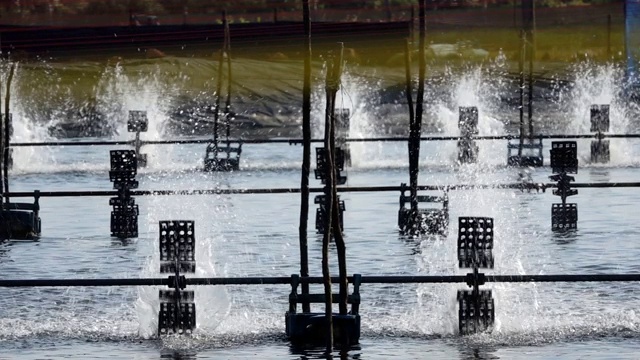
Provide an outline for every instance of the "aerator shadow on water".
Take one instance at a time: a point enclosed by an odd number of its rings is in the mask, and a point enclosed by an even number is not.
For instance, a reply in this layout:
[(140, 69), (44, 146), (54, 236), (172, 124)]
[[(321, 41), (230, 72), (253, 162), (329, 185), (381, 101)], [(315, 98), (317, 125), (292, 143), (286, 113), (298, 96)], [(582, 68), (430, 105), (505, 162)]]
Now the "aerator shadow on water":
[[(295, 346), (318, 346), (326, 344), (327, 324), (327, 318), (325, 313), (317, 312), (307, 312), (297, 313), (298, 304), (325, 303), (325, 294), (301, 294), (297, 292), (300, 285), (300, 276), (295, 274), (291, 278), (291, 292), (289, 296), (289, 310), (285, 314), (285, 330), (288, 338)], [(347, 296), (347, 303), (351, 305), (351, 311), (346, 315), (332, 314), (334, 344), (341, 346), (351, 346), (359, 343), (360, 333), (360, 316), (359, 312), (360, 300), (359, 290), (361, 282), (361, 277), (358, 273), (353, 275), (353, 292)], [(332, 294), (332, 303), (339, 303), (339, 294)]]
[(160, 308), (158, 319), (158, 335), (181, 334), (191, 334), (196, 326), (196, 310), (194, 300), (194, 291), (186, 289), (186, 281), (183, 273), (195, 273), (195, 242), (194, 221), (175, 220), (171, 221), (159, 221), (160, 273), (173, 275), (169, 276), (170, 281), (169, 290), (159, 290)]
[(402, 183), (400, 187), (401, 193), (399, 202), (400, 206), (398, 214), (398, 226), (402, 234), (433, 234), (446, 236), (448, 232), (449, 218), (448, 195), (446, 191), (441, 196), (427, 195), (422, 195), (416, 196), (417, 202), (432, 205), (442, 203), (441, 207), (432, 207), (420, 209), (416, 212), (411, 209), (406, 207), (406, 204), (411, 202), (411, 196), (406, 194), (410, 189), (406, 183)]

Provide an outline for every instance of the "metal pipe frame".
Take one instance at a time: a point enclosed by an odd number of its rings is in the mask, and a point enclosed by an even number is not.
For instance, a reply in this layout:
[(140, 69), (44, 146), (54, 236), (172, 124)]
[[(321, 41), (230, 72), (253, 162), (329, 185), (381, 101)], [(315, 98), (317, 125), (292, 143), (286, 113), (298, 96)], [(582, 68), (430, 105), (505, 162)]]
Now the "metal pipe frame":
[[(23, 287), (97, 287), (120, 286), (166, 286), (173, 285), (176, 280), (172, 277), (162, 278), (112, 279), (28, 279), (0, 280), (0, 287), (10, 288)], [(578, 282), (640, 282), (640, 273), (636, 274), (560, 274), (538, 275), (487, 275), (481, 274), (485, 283), (521, 283), (536, 282), (540, 283), (563, 282), (569, 283)], [(376, 284), (408, 284), (467, 283), (471, 274), (465, 275), (413, 276), (361, 276), (361, 283)], [(202, 278), (187, 278), (183, 279), (186, 286), (254, 285), (291, 285), (291, 276), (287, 277), (246, 277), (226, 278), (222, 277)], [(323, 277), (300, 277), (299, 282), (310, 284), (323, 284)], [(339, 277), (332, 277), (332, 282), (339, 282)], [(353, 283), (353, 276), (347, 277), (349, 283)]]
[[(262, 189), (210, 189), (188, 190), (134, 190), (130, 191), (131, 196), (160, 196), (179, 195), (183, 196), (190, 195), (229, 195), (252, 194), (275, 194), (300, 193), (300, 188), (264, 188)], [(549, 188), (557, 188), (557, 183), (508, 183), (506, 184), (466, 184), (444, 185), (424, 185), (418, 186), (418, 191), (442, 191), (488, 189), (540, 190), (545, 191)], [(117, 191), (40, 191), (36, 194), (40, 197), (92, 197), (117, 196)], [(572, 184), (572, 188), (631, 188), (640, 187), (640, 182), (613, 182), (611, 183), (578, 183)], [(404, 188), (400, 186), (376, 186), (366, 187), (341, 187), (336, 190), (343, 193), (354, 192), (399, 192)], [(4, 195), (7, 197), (34, 197), (37, 192), (11, 192)], [(325, 188), (309, 188), (310, 193), (322, 193)]]
[[(106, 140), (104, 141), (84, 141), (80, 142), (66, 141), (33, 142), (25, 143), (11, 143), (8, 147), (35, 147), (58, 146), (134, 146), (135, 140)], [(298, 138), (291, 138), (289, 139), (233, 139), (228, 141), (233, 142), (239, 142), (245, 144), (286, 143), (291, 145), (302, 144), (304, 139)], [(209, 139), (185, 139), (181, 140), (141, 140), (140, 145), (158, 145), (181, 144), (207, 144), (212, 141)], [(538, 139), (598, 139), (597, 134), (541, 134), (534, 137)], [(346, 138), (345, 142), (399, 142), (408, 141), (409, 137), (378, 137), (374, 138)], [(487, 135), (485, 136), (474, 136), (470, 138), (473, 140), (511, 140), (518, 139), (519, 135)], [(419, 138), (422, 141), (456, 141), (464, 138), (457, 136), (424, 136)], [(640, 134), (603, 134), (601, 138), (640, 138)], [(322, 143), (324, 139), (311, 139), (311, 143)]]

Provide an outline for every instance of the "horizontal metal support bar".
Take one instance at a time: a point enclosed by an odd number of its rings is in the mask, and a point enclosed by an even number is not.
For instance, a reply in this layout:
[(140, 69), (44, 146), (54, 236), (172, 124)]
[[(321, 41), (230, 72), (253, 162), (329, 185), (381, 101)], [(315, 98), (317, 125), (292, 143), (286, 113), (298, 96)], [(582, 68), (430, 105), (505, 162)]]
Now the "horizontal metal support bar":
[[(106, 141), (84, 141), (80, 142), (66, 141), (35, 142), (25, 143), (10, 143), (9, 147), (32, 147), (55, 146), (107, 146), (126, 145), (133, 146), (136, 140)], [(207, 144), (215, 142), (210, 139), (184, 139), (182, 140), (140, 140), (140, 145), (158, 145), (181, 144)], [(290, 139), (231, 139), (227, 142), (234, 143), (252, 144), (269, 143), (290, 143)], [(226, 144), (227, 140), (219, 140), (218, 144)]]
[[(118, 286), (166, 286), (175, 284), (171, 278), (140, 278), (138, 279), (34, 279), (0, 280), (0, 287), (95, 287)], [(633, 282), (640, 281), (640, 274), (576, 274), (572, 275), (485, 275), (485, 282), (515, 283), (534, 282)], [(446, 283), (465, 283), (469, 280), (467, 275), (446, 275), (442, 276), (362, 276), (361, 283), (377, 284)], [(276, 285), (291, 284), (291, 277), (249, 277), (227, 278), (216, 277), (212, 278), (185, 278), (185, 284), (194, 286), (217, 285)], [(299, 277), (300, 283), (323, 284), (323, 277)], [(332, 283), (338, 283), (339, 277), (332, 277)], [(353, 282), (353, 277), (348, 277), (349, 282)]]
[[(106, 141), (60, 141), (17, 143), (10, 143), (9, 147), (31, 147), (54, 146), (106, 146), (127, 145), (134, 146), (135, 140), (108, 140)], [(640, 138), (640, 134), (603, 134), (599, 136), (598, 134), (545, 134), (533, 136), (534, 139), (588, 139), (617, 138)], [(479, 140), (514, 140), (519, 139), (519, 135), (489, 135), (485, 136), (475, 136), (470, 138), (466, 138), (458, 136), (432, 136), (420, 137), (421, 141), (451, 141), (464, 139)], [(207, 144), (213, 142), (211, 139), (184, 139), (182, 140), (140, 140), (141, 145), (195, 144)], [(304, 139), (298, 138), (292, 138), (290, 139), (230, 139), (229, 142), (234, 143), (252, 144), (275, 143), (302, 144)], [(375, 138), (348, 138), (343, 141), (350, 142), (399, 142), (408, 141), (409, 137), (377, 137)], [(311, 143), (323, 143), (324, 139), (311, 139)], [(223, 144), (227, 142), (225, 139), (218, 142)]]
[[(545, 139), (584, 139), (619, 138), (640, 138), (640, 134), (601, 134), (599, 137), (598, 134), (540, 134), (532, 137), (534, 140)], [(467, 137), (453, 136), (424, 136), (419, 139), (422, 141), (454, 141), (466, 139), (475, 140), (518, 140), (520, 135), (513, 135), (487, 135)], [(343, 141), (350, 142), (397, 142), (408, 141), (409, 137), (378, 137), (376, 138), (348, 138)], [(302, 144), (302, 139), (290, 139), (288, 143), (295, 144)], [(323, 142), (323, 139), (312, 139), (311, 142)], [(525, 135), (525, 141), (531, 138)]]
[[(266, 188), (262, 189), (211, 189), (189, 190), (134, 190), (130, 191), (131, 196), (156, 196), (179, 195), (222, 195), (245, 194), (273, 194), (296, 193), (300, 192), (300, 188)], [(418, 186), (418, 191), (431, 191), (489, 189), (523, 189), (544, 190), (548, 188), (555, 188), (558, 184), (550, 183), (545, 184), (521, 183), (515, 183), (511, 184), (489, 184), (485, 185), (471, 184), (445, 185), (428, 185)], [(90, 197), (117, 196), (117, 191), (41, 191), (37, 194), (41, 197)], [(336, 191), (345, 193), (350, 192), (390, 192), (401, 191), (403, 188), (399, 186), (375, 186), (373, 187), (339, 187)], [(572, 187), (579, 188), (600, 188), (623, 187), (640, 187), (640, 182), (631, 182), (629, 183), (579, 183), (571, 184)], [(26, 197), (33, 197), (36, 192), (11, 192), (4, 195), (11, 198)], [(325, 188), (310, 188), (310, 193), (323, 193)]]
[[(265, 188), (261, 189), (210, 189), (188, 190), (130, 190), (131, 196), (156, 196), (179, 195), (223, 195), (246, 194), (273, 194), (300, 193), (300, 188)], [(444, 185), (424, 185), (418, 186), (418, 191), (443, 191), (489, 189), (544, 190), (557, 187), (557, 183), (512, 183), (510, 184), (466, 184)], [(42, 191), (38, 192), (38, 197), (91, 197), (118, 196), (118, 191)], [(385, 186), (357, 187), (338, 187), (337, 191), (342, 193), (357, 192), (399, 192), (408, 188), (399, 186)], [(640, 182), (621, 182), (617, 183), (572, 183), (571, 188), (621, 188), (640, 187)], [(11, 192), (4, 195), (11, 198), (34, 197), (35, 192)], [(310, 188), (310, 193), (323, 193), (325, 188)]]

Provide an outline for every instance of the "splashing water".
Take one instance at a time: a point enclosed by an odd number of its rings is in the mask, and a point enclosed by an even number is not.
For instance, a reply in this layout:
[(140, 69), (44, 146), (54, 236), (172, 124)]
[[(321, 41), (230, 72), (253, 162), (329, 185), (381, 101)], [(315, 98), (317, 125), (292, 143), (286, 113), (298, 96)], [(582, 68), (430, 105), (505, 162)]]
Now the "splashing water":
[[(14, 143), (47, 141), (51, 139), (46, 126), (30, 117), (34, 114), (27, 111), (34, 100), (21, 98), (23, 85), (30, 89), (30, 84), (23, 84), (23, 70), (20, 66), (16, 66), (15, 71), (10, 90), (10, 99), (9, 110), (12, 117), (13, 133), (10, 142)], [(13, 171), (17, 172), (21, 172), (32, 169), (46, 167), (55, 162), (56, 152), (51, 148), (17, 147), (13, 149)], [(0, 92), (2, 95), (1, 103), (2, 107), (1, 113), (5, 113), (6, 85), (11, 65), (10, 63), (5, 63), (1, 65), (3, 69), (1, 78), (2, 88)]]
[[(145, 223), (140, 223), (141, 229), (146, 225), (147, 233), (158, 234), (158, 222), (165, 220), (179, 220), (183, 219), (194, 220), (196, 245), (195, 250), (196, 270), (194, 274), (187, 274), (187, 277), (214, 277), (218, 272), (216, 268), (216, 261), (220, 261), (215, 251), (217, 244), (223, 236), (215, 229), (214, 222), (209, 221), (212, 216), (219, 220), (232, 215), (227, 209), (227, 204), (220, 202), (220, 197), (216, 197), (216, 201), (212, 202), (186, 197), (179, 199), (164, 197), (155, 197), (148, 200), (148, 204), (141, 205), (148, 210)], [(197, 318), (197, 327), (193, 335), (212, 333), (226, 317), (230, 308), (230, 302), (225, 287), (207, 286), (205, 287), (192, 287), (187, 290), (194, 290)], [(139, 287), (138, 292), (139, 296), (135, 304), (139, 320), (139, 335), (145, 338), (153, 337), (157, 334), (159, 303), (158, 294), (161, 287)], [(159, 273), (160, 264), (158, 246), (156, 240), (153, 245), (147, 247), (150, 255), (142, 273), (142, 277), (163, 277), (167, 275)], [(187, 179), (187, 186), (197, 187), (197, 180)]]
[[(610, 128), (609, 133), (622, 134), (629, 132), (629, 119), (632, 105), (623, 98), (622, 87), (624, 75), (624, 71), (621, 67), (610, 64), (606, 65), (598, 65), (587, 63), (583, 63), (575, 67), (575, 84), (570, 91), (566, 114), (570, 117), (563, 120), (568, 126), (567, 132), (578, 134), (590, 134), (590, 105), (610, 105)], [(622, 166), (629, 165), (632, 160), (631, 148), (627, 139), (610, 139), (610, 165)], [(585, 164), (590, 163), (590, 146), (591, 140), (578, 140), (578, 151), (580, 163)]]
[[(165, 82), (158, 66), (149, 73), (125, 73), (124, 69), (119, 63), (114, 66), (106, 68), (95, 90), (99, 110), (108, 115), (108, 120), (116, 132), (116, 140), (129, 140), (134, 138), (134, 133), (127, 133), (127, 122), (129, 110), (137, 110), (146, 111), (149, 123), (147, 132), (140, 133), (141, 140), (161, 140), (165, 132), (165, 127), (169, 119), (168, 114), (172, 98), (170, 94), (177, 93), (178, 87), (170, 82)], [(140, 152), (148, 154), (148, 166), (150, 170), (169, 167), (173, 164), (171, 156), (172, 146), (143, 146)]]
[[(336, 96), (336, 109), (348, 109), (350, 114), (348, 138), (367, 138), (381, 135), (383, 123), (375, 112), (377, 91), (380, 85), (377, 81), (372, 83), (363, 77), (354, 74), (346, 70), (342, 77), (341, 87)], [(402, 161), (398, 161), (396, 144), (392, 145), (394, 147), (390, 153), (387, 144), (350, 142), (348, 145), (351, 152), (351, 167), (356, 168), (365, 168), (397, 166), (401, 164), (406, 164), (406, 155), (401, 156)], [(324, 138), (325, 109), (326, 103), (324, 85), (319, 82), (312, 96), (312, 133), (314, 138)], [(400, 146), (401, 150), (406, 152), (406, 146)]]
[[(460, 107), (468, 107), (475, 106), (478, 110), (478, 135), (500, 135), (505, 133), (504, 124), (498, 119), (500, 95), (504, 90), (505, 85), (501, 77), (491, 76), (489, 72), (500, 71), (501, 63), (499, 57), (495, 63), (486, 70), (481, 66), (466, 70), (459, 74), (454, 74), (452, 69), (447, 69), (444, 76), (453, 80), (449, 90), (449, 101), (436, 101), (432, 112), (438, 130), (445, 136), (460, 136), (458, 124)], [(505, 155), (505, 146), (503, 142), (495, 141), (478, 141), (479, 151), (478, 162), (495, 165), (504, 163)], [(443, 165), (457, 162), (457, 142), (449, 141), (440, 145), (426, 144), (437, 156)], [(433, 148), (438, 145), (439, 150)]]

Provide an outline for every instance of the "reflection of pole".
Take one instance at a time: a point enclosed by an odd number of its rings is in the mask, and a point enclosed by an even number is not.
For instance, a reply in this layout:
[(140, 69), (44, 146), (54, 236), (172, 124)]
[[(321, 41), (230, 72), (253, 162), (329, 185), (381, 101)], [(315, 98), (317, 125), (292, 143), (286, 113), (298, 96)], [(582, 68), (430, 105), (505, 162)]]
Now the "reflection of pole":
[[(304, 40), (304, 60), (302, 122), (303, 150), (303, 158), (301, 172), (301, 201), (299, 231), (300, 259), (300, 274), (302, 278), (309, 277), (307, 232), (309, 204), (309, 195), (310, 191), (309, 186), (310, 161), (311, 147), (311, 85), (311, 34), (309, 0), (303, 0)], [(309, 284), (303, 281), (301, 290), (303, 295), (309, 295)], [(307, 302), (302, 304), (303, 312), (310, 313), (310, 304)]]

